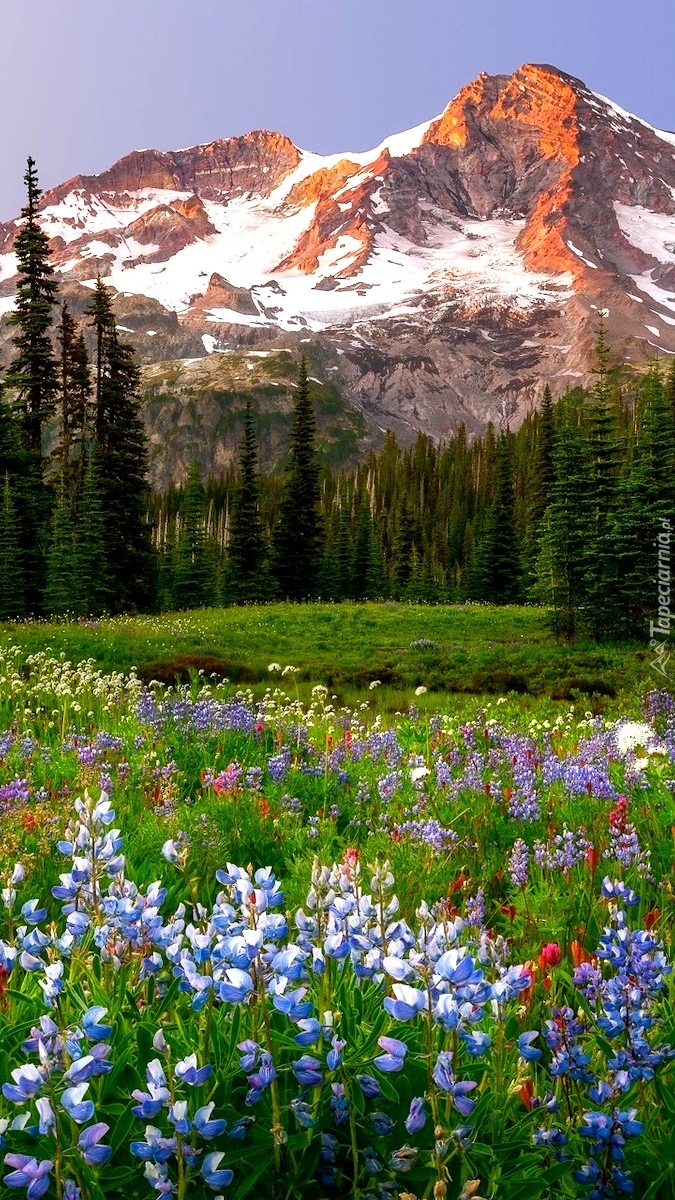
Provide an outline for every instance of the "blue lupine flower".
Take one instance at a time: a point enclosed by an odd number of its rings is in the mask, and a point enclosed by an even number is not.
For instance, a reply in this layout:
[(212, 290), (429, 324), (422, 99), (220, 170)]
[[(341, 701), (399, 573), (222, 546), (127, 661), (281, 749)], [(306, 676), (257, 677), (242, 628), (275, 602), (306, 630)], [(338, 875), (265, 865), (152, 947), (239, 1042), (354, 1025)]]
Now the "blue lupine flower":
[(202, 1138), (210, 1140), (223, 1134), (227, 1128), (227, 1121), (223, 1119), (219, 1119), (211, 1120), (211, 1114), (215, 1106), (215, 1102), (211, 1102), (196, 1111), (193, 1122), (195, 1128)]
[(110, 1036), (112, 1032), (112, 1026), (100, 1024), (101, 1019), (107, 1014), (107, 1009), (100, 1006), (95, 1006), (88, 1009), (83, 1016), (81, 1020), (81, 1024), (85, 1035), (90, 1042), (102, 1042), (107, 1040)]
[(177, 1134), (186, 1135), (189, 1133), (192, 1126), (187, 1114), (188, 1106), (186, 1101), (177, 1101), (173, 1104), (169, 1106), (168, 1119), (173, 1126)]
[(475, 1107), (475, 1102), (468, 1098), (468, 1093), (477, 1087), (477, 1083), (473, 1081), (457, 1081), (452, 1070), (453, 1051), (440, 1051), (433, 1069), (433, 1077), (438, 1086), (451, 1096), (453, 1105), (462, 1116), (469, 1116)]
[(212, 1074), (213, 1068), (211, 1065), (206, 1065), (200, 1068), (197, 1067), (197, 1057), (195, 1053), (176, 1063), (175, 1072), (176, 1077), (185, 1083), (191, 1086), (199, 1086), (205, 1082)]
[(321, 1065), (318, 1060), (307, 1055), (303, 1055), (299, 1060), (292, 1062), (292, 1068), (299, 1083), (304, 1086), (319, 1086), (322, 1082), (323, 1076), (321, 1070)]
[(332, 1071), (337, 1069), (341, 1065), (343, 1052), (346, 1045), (346, 1041), (338, 1038), (336, 1034), (332, 1039), (331, 1045), (331, 1049), (327, 1054), (326, 1059), (328, 1070)]
[(374, 1061), (375, 1066), (384, 1073), (398, 1072), (403, 1068), (408, 1049), (406, 1044), (397, 1039), (384, 1036), (378, 1039), (378, 1045), (385, 1051), (384, 1055), (377, 1056)]
[(44, 1160), (38, 1163), (34, 1157), (18, 1154), (6, 1154), (4, 1161), (9, 1166), (15, 1168), (11, 1173), (5, 1176), (3, 1181), (7, 1187), (18, 1189), (27, 1189), (27, 1200), (39, 1200), (46, 1192), (49, 1186), (49, 1175), (54, 1163), (50, 1160)]
[(223, 1151), (216, 1151), (205, 1156), (201, 1168), (201, 1173), (207, 1185), (217, 1192), (221, 1188), (229, 1186), (233, 1178), (233, 1171), (228, 1169), (219, 1169), (220, 1164), (225, 1156)]
[(100, 1166), (108, 1160), (112, 1153), (112, 1147), (99, 1144), (101, 1140), (109, 1131), (109, 1126), (101, 1122), (90, 1126), (81, 1133), (78, 1139), (78, 1146), (85, 1162), (90, 1166)]
[(405, 1145), (394, 1152), (391, 1157), (389, 1163), (390, 1168), (396, 1172), (403, 1173), (410, 1171), (415, 1164), (419, 1154), (419, 1149)]
[(379, 1097), (381, 1093), (381, 1089), (377, 1080), (373, 1077), (367, 1074), (359, 1074), (357, 1077), (357, 1082), (364, 1096), (368, 1099), (374, 1099)]
[(301, 1032), (294, 1037), (295, 1043), (302, 1047), (313, 1045), (318, 1041), (323, 1032), (323, 1028), (320, 1021), (314, 1018), (304, 1019), (297, 1022)]
[(65, 1090), (61, 1098), (61, 1104), (72, 1120), (79, 1124), (83, 1124), (94, 1117), (95, 1106), (93, 1101), (83, 1099), (89, 1088), (89, 1084), (85, 1082)]
[(428, 1006), (428, 997), (425, 991), (400, 983), (393, 985), (394, 998), (385, 997), (383, 1003), (386, 1012), (396, 1020), (403, 1021), (411, 1020), (421, 1011)]
[(481, 1055), (490, 1047), (492, 1040), (489, 1034), (479, 1030), (475, 1031), (461, 1031), (461, 1036), (467, 1051), (471, 1057), (477, 1057)]
[(234, 1123), (228, 1133), (228, 1137), (234, 1140), (245, 1140), (251, 1126), (255, 1121), (255, 1116), (244, 1116)]
[(49, 1099), (45, 1097), (39, 1097), (36, 1101), (36, 1107), (38, 1112), (39, 1120), (38, 1133), (42, 1136), (49, 1136), (54, 1132), (56, 1124), (55, 1114), (52, 1109)]
[(145, 1141), (135, 1141), (130, 1144), (130, 1151), (133, 1156), (145, 1161), (160, 1163), (168, 1161), (176, 1149), (176, 1138), (165, 1138), (157, 1127), (145, 1126)]
[(539, 1032), (536, 1030), (522, 1033), (517, 1040), (518, 1051), (521, 1058), (527, 1061), (538, 1061), (542, 1056), (542, 1051), (531, 1044), (539, 1037)]
[(290, 1107), (296, 1119), (303, 1129), (308, 1129), (314, 1126), (315, 1122), (311, 1108), (306, 1102), (298, 1098), (294, 1098), (291, 1102)]
[(2, 1092), (5, 1098), (16, 1105), (24, 1103), (39, 1092), (44, 1083), (44, 1076), (33, 1064), (27, 1064), (21, 1067), (12, 1069), (11, 1073), (15, 1083), (13, 1084), (6, 1083), (2, 1085)]
[(419, 1096), (412, 1099), (408, 1115), (405, 1121), (405, 1127), (410, 1136), (422, 1130), (426, 1123), (425, 1100)]
[(39, 899), (32, 899), (23, 905), (21, 911), (22, 915), (29, 925), (36, 925), (43, 921), (46, 917), (47, 913), (46, 909), (39, 907)]
[(374, 1148), (370, 1147), (366, 1147), (364, 1153), (364, 1166), (367, 1174), (373, 1176), (377, 1174), (383, 1169), (382, 1164), (378, 1158)]
[(370, 1113), (370, 1119), (373, 1125), (375, 1132), (380, 1136), (388, 1136), (393, 1131), (394, 1125), (394, 1121), (387, 1114), (380, 1112)]

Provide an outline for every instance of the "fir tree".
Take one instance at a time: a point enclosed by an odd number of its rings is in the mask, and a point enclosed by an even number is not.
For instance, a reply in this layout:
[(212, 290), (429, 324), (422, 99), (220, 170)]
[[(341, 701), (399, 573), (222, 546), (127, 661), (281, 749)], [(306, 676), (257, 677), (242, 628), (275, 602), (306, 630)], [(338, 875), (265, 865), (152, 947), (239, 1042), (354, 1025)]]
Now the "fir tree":
[(538, 414), (532, 464), (527, 480), (527, 508), (526, 531), (524, 542), (524, 568), (527, 586), (530, 587), (535, 573), (542, 522), (550, 499), (550, 491), (553, 480), (553, 457), (555, 441), (555, 417), (554, 406), (550, 386), (546, 384), (543, 394), (541, 408)]
[(5, 471), (2, 504), (0, 511), (0, 620), (11, 620), (25, 616), (22, 557), (19, 534), (19, 527), (12, 493), (9, 473)]
[(563, 405), (553, 457), (554, 476), (550, 491), (551, 501), (545, 515), (537, 568), (537, 598), (551, 608), (555, 632), (571, 640), (579, 629), (587, 600), (587, 563), (589, 531), (592, 525), (592, 511), (589, 498), (589, 468), (586, 440), (578, 426), (576, 414), (569, 401)]
[(266, 574), (267, 547), (264, 535), (260, 513), (260, 500), (258, 474), (258, 453), (250, 401), (247, 399), (244, 417), (244, 427), (239, 456), (239, 480), (233, 503), (229, 542), (227, 549), (228, 590), (238, 601), (253, 601), (268, 598), (270, 593), (270, 582)]
[(14, 248), (19, 274), (15, 309), (8, 319), (8, 324), (18, 330), (12, 341), (16, 352), (7, 374), (7, 384), (16, 394), (15, 403), (20, 416), (24, 449), (41, 458), (43, 426), (53, 412), (58, 386), (57, 365), (49, 333), (57, 294), (57, 287), (50, 259), (49, 239), (40, 226), (37, 211), (41, 195), (34, 160), (29, 157), (24, 178), (27, 191), (27, 201), (21, 212), (23, 222), (17, 235)]
[(50, 615), (62, 615), (74, 608), (74, 552), (75, 546), (72, 514), (64, 477), (60, 477), (56, 503), (53, 510), (51, 542), (47, 557), (47, 563), (45, 597), (45, 610)]
[(608, 352), (604, 323), (601, 315), (597, 333), (595, 381), (585, 415), (589, 472), (589, 489), (590, 521), (587, 540), (587, 588), (589, 602), (586, 611), (586, 625), (597, 641), (615, 627), (619, 616), (616, 565), (613, 540), (612, 517), (617, 501), (622, 451), (618, 428), (618, 412), (611, 395)]
[(100, 616), (111, 604), (111, 584), (108, 559), (108, 543), (102, 485), (100, 477), (98, 450), (94, 443), (89, 452), (77, 509), (77, 528), (74, 558), (73, 602), (75, 610), (80, 614), (90, 616)]
[(61, 351), (60, 360), (60, 390), (58, 406), (60, 422), (60, 437), (56, 454), (70, 507), (74, 515), (86, 467), (87, 449), (93, 436), (93, 420), (90, 371), (86, 344), (65, 301), (62, 307), (58, 336)]
[(316, 593), (321, 549), (321, 528), (319, 474), (315, 443), (315, 414), (308, 381), (306, 360), (303, 355), (300, 366), (292, 426), (291, 443), (274, 541), (275, 557), (275, 571), (279, 584), (281, 595), (288, 599), (299, 600), (310, 598)]
[[(664, 528), (675, 531), (675, 432), (666, 385), (658, 365), (653, 364), (647, 372), (642, 385), (639, 407), (639, 431), (632, 462), (621, 489), (620, 505), (614, 516), (612, 531), (612, 558), (616, 568), (619, 618), (615, 632), (624, 637), (649, 637), (649, 621), (654, 618), (658, 605), (657, 581), (660, 569), (658, 535)], [(668, 559), (665, 570), (672, 571), (672, 559)]]
[(210, 576), (206, 539), (205, 491), (200, 479), (198, 464), (193, 460), (188, 476), (181, 511), (181, 527), (176, 549), (175, 566), (174, 596), (178, 607), (184, 609), (203, 607), (208, 603)]
[(96, 380), (94, 421), (108, 551), (108, 564), (114, 609), (147, 608), (152, 602), (154, 563), (147, 515), (148, 503), (147, 475), (148, 457), (146, 432), (141, 414), (140, 374), (132, 347), (118, 339), (111, 299), (100, 278), (87, 313), (95, 330), (97, 349), (95, 367)]
[(37, 210), (41, 194), (33, 159), (29, 157), (24, 178), (28, 199), (22, 210), (22, 222), (15, 243), (19, 280), (16, 292), (16, 305), (7, 322), (17, 331), (13, 338), (15, 353), (8, 370), (6, 382), (14, 397), (13, 401), (18, 420), (20, 447), (15, 484), (23, 562), (25, 598), (28, 611), (40, 612), (44, 588), (45, 552), (49, 534), (50, 494), (44, 483), (42, 465), (42, 442), (44, 425), (53, 413), (58, 384), (57, 366), (50, 337), (53, 310), (56, 302), (57, 286), (50, 261), (49, 239), (40, 227)]
[(484, 533), (478, 550), (476, 571), (479, 578), (480, 598), (497, 604), (516, 603), (521, 597), (521, 570), (515, 520), (515, 500), (509, 435), (503, 434), (498, 438), (495, 457), (493, 499), (488, 512)]

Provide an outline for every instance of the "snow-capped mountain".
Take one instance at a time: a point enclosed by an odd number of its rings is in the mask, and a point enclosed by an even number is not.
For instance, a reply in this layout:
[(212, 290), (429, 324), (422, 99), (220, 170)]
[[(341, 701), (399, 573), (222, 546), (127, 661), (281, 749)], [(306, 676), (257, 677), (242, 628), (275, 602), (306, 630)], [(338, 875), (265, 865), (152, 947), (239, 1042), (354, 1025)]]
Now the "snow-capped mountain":
[[(509, 77), (482, 75), (458, 94), (440, 116), (408, 132), (391, 137), (370, 152), (324, 157), (299, 149), (284, 135), (261, 131), (169, 153), (147, 150), (132, 153), (98, 176), (77, 176), (43, 196), (41, 221), (52, 242), (54, 263), (78, 305), (99, 273), (119, 294), (118, 321), (131, 332), (146, 364), (251, 346), (308, 348), (315, 369), (364, 412), (371, 426), (445, 435), (462, 421), (475, 430), (489, 419), (519, 418), (547, 378), (556, 393), (588, 376), (596, 309), (607, 309), (610, 337), (622, 354), (638, 362), (656, 352), (675, 353), (675, 134), (658, 131), (554, 67), (525, 65)], [(16, 220), (0, 226), (0, 314), (14, 303)]]

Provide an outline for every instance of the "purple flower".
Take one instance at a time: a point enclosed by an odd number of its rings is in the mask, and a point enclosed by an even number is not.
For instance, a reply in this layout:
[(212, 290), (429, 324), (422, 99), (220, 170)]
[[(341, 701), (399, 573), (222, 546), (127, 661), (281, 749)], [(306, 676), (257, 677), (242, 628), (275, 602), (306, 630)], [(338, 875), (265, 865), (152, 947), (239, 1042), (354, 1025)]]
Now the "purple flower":
[(27, 1188), (27, 1200), (37, 1200), (44, 1195), (49, 1186), (49, 1174), (54, 1163), (50, 1160), (43, 1160), (39, 1164), (35, 1158), (19, 1154), (7, 1154), (4, 1161), (9, 1166), (15, 1168), (11, 1173), (5, 1176), (3, 1181), (7, 1187), (18, 1189)]
[(200, 1086), (211, 1076), (213, 1068), (210, 1064), (200, 1068), (197, 1067), (197, 1058), (196, 1054), (192, 1054), (185, 1059), (177, 1063), (175, 1069), (175, 1074), (178, 1079), (191, 1086)]
[(425, 1103), (424, 1099), (420, 1097), (412, 1098), (408, 1115), (405, 1122), (405, 1127), (410, 1136), (422, 1130), (426, 1123)]
[(538, 1061), (542, 1056), (542, 1051), (532, 1045), (540, 1033), (537, 1030), (525, 1032), (518, 1037), (517, 1042), (518, 1050), (520, 1057), (527, 1061)]
[(101, 1139), (109, 1132), (109, 1126), (104, 1123), (96, 1123), (83, 1131), (77, 1141), (84, 1160), (89, 1166), (99, 1166), (106, 1162), (112, 1153), (112, 1147), (99, 1144)]
[(405, 1043), (393, 1038), (383, 1036), (378, 1039), (378, 1045), (385, 1051), (384, 1055), (377, 1056), (374, 1061), (375, 1066), (384, 1073), (398, 1072), (403, 1069), (408, 1048)]
[(223, 1119), (219, 1119), (211, 1120), (211, 1114), (215, 1106), (214, 1101), (200, 1108), (196, 1112), (194, 1118), (194, 1127), (202, 1138), (210, 1140), (223, 1134), (227, 1127), (227, 1122)]
[(449, 1051), (440, 1051), (433, 1070), (433, 1077), (438, 1086), (451, 1096), (453, 1105), (462, 1116), (469, 1116), (475, 1107), (475, 1102), (468, 1098), (468, 1093), (477, 1087), (477, 1083), (473, 1081), (457, 1081), (452, 1070), (453, 1053)]
[(231, 1182), (233, 1178), (233, 1171), (228, 1169), (220, 1169), (220, 1164), (225, 1156), (223, 1151), (216, 1151), (205, 1156), (201, 1168), (201, 1173), (207, 1185), (215, 1191), (228, 1186)]
[(299, 1083), (304, 1086), (319, 1086), (322, 1082), (323, 1076), (321, 1070), (321, 1065), (318, 1060), (307, 1055), (303, 1055), (300, 1059), (292, 1062), (292, 1068)]

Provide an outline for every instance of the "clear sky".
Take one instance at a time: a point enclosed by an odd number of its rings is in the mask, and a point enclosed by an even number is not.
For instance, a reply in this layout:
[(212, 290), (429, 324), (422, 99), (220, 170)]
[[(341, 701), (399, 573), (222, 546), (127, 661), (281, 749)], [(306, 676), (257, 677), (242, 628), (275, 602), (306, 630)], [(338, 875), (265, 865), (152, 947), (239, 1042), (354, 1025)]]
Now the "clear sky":
[(459, 88), (482, 71), (508, 74), (524, 62), (548, 62), (564, 69), (658, 127), (675, 129), (675, 0), (197, 0), (0, 0), (0, 221), (16, 214), (22, 199), (21, 177), (27, 154), (36, 157), (43, 187), (54, 185), (74, 174), (100, 171), (133, 148), (154, 147), (167, 150), (261, 128), (279, 129), (301, 147), (323, 152), (370, 149), (387, 135), (416, 125), (441, 111)]

